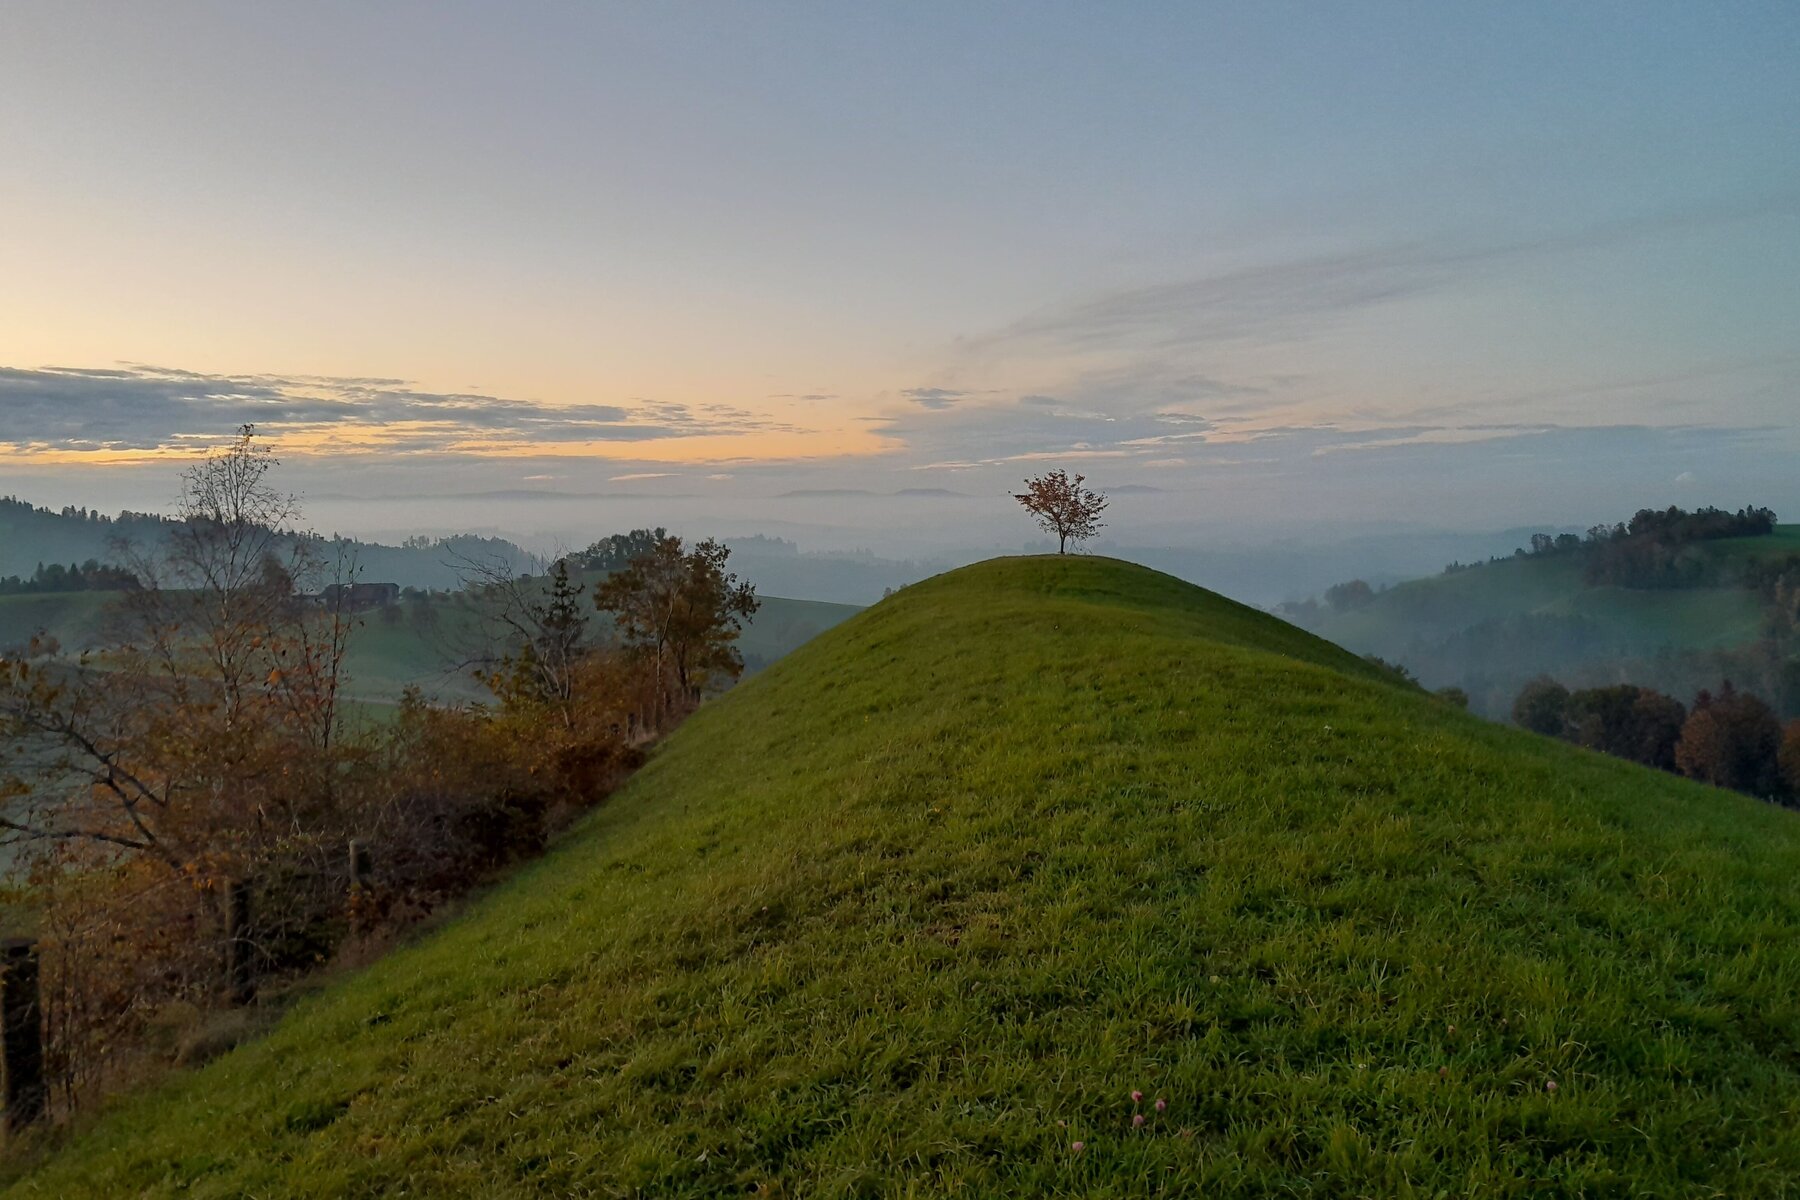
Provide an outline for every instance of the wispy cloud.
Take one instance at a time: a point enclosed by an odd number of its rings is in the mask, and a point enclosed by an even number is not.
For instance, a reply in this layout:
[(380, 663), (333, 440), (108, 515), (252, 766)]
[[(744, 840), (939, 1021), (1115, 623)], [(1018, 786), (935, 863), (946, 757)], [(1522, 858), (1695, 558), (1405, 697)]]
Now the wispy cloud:
[(1445, 290), (1508, 263), (1576, 253), (1747, 221), (1800, 214), (1800, 194), (1782, 192), (1747, 201), (1670, 210), (1529, 238), (1509, 240), (1447, 239), (1394, 244), (1318, 255), (1122, 289), (1046, 308), (961, 344), (963, 355), (978, 357), (1012, 349), (1053, 349), (1078, 352), (1104, 349), (1165, 350), (1253, 338), (1263, 342), (1311, 333), (1341, 314)]
[(1203, 440), (1211, 423), (1189, 413), (1164, 411), (1113, 416), (1100, 412), (1053, 407), (985, 404), (958, 408), (952, 412), (900, 413), (885, 417), (877, 427), (883, 435), (905, 444), (925, 467), (952, 465), (958, 468), (1067, 457), (1156, 457), (1151, 448), (1188, 440)]
[(955, 402), (967, 396), (967, 392), (936, 387), (915, 387), (903, 391), (902, 395), (911, 402), (930, 410), (942, 410), (950, 408)]
[(1361, 308), (1443, 287), (1488, 255), (1470, 251), (1450, 252), (1419, 247), (1396, 247), (1326, 256), (1120, 290), (1041, 311), (964, 343), (964, 352), (975, 356), (1003, 350), (1051, 349), (1081, 351), (1116, 349), (1156, 350), (1251, 337), (1263, 338), (1296, 333), (1335, 313)]
[(518, 447), (605, 442), (631, 442), (749, 432), (792, 431), (791, 427), (724, 404), (698, 406), (646, 401), (627, 406), (594, 404), (557, 405), (472, 393), (439, 393), (419, 390), (404, 380), (305, 376), (227, 376), (127, 364), (117, 368), (0, 368), (0, 444), (15, 452), (162, 451), (214, 440), (240, 425), (251, 423), (294, 440), (376, 448), (388, 453), (488, 451)]
[(955, 342), (930, 374), (937, 386), (909, 389), (875, 427), (922, 466), (965, 469), (1055, 458), (1127, 457), (1138, 467), (1223, 464), (1229, 448), (1255, 442), (1294, 470), (1316, 469), (1326, 455), (1354, 457), (1490, 443), (1495, 448), (1573, 444), (1585, 429), (1707, 427), (1725, 389), (1738, 398), (1736, 426), (1752, 423), (1792, 388), (1794, 359), (1785, 353), (1732, 357), (1611, 373), (1575, 355), (1562, 378), (1525, 348), (1464, 371), (1442, 354), (1450, 310), (1480, 318), (1487, 299), (1576, 255), (1625, 247), (1635, 256), (1670, 240), (1728, 224), (1800, 214), (1800, 197), (1782, 192), (1748, 202), (1699, 205), (1522, 237), (1446, 235), (1301, 256), (1069, 298)]

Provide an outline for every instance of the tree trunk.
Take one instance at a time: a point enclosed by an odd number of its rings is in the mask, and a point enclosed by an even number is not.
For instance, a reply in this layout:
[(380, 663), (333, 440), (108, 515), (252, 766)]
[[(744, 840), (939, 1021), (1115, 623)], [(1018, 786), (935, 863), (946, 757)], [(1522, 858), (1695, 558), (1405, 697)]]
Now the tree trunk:
[(49, 1097), (44, 1077), (43, 1030), (37, 942), (31, 939), (17, 938), (5, 942), (3, 963), (0, 967), (0, 1038), (3, 1060), (5, 1109), (4, 1124), (8, 1134), (15, 1133), (43, 1118)]
[(228, 884), (224, 898), (224, 1002), (231, 1006), (242, 1006), (254, 999), (255, 993), (252, 958), (253, 948), (250, 938), (250, 913), (251, 891), (249, 881), (239, 880)]

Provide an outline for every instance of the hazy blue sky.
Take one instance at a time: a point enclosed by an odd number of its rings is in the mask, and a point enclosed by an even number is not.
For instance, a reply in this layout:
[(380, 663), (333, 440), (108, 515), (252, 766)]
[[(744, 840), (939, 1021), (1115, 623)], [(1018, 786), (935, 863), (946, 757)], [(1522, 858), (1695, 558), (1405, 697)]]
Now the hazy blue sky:
[[(282, 441), (297, 479), (322, 496), (461, 495), (498, 489), (681, 495), (684, 513), (853, 527), (864, 519), (837, 500), (769, 500), (797, 488), (944, 488), (988, 499), (1043, 462), (1080, 468), (1102, 484), (1161, 488), (1134, 501), (1144, 525), (1397, 520), (1468, 526), (1600, 519), (1649, 503), (1764, 502), (1800, 517), (1800, 3), (1756, 4), (681, 4), (5, 4), (0, 31), (0, 488), (46, 499), (154, 502), (169, 493), (170, 457), (249, 419)], [(944, 510), (903, 499), (870, 521), (930, 525)], [(394, 523), (349, 504), (340, 523)]]

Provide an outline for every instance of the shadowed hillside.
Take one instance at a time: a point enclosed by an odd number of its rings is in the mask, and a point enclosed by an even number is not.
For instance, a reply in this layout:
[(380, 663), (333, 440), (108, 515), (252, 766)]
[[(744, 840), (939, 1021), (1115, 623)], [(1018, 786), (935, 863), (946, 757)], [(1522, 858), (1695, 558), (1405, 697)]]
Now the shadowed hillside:
[(22, 1196), (623, 1195), (1776, 1195), (1800, 1177), (1800, 821), (1791, 813), (1493, 725), (1397, 686), (1332, 644), (1169, 577), (1108, 559), (993, 560), (918, 584), (836, 627), (692, 717), (639, 776), (560, 847), (448, 927), (299, 1006), (272, 1036), (114, 1111), (9, 1193)]

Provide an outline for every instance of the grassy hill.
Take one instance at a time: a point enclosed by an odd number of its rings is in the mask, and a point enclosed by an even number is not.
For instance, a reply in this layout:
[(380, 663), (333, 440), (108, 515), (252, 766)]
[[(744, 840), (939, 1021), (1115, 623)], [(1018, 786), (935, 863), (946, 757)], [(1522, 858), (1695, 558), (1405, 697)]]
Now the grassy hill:
[(1391, 683), (1336, 646), (1174, 579), (1111, 560), (1035, 558), (992, 561), (920, 583), (835, 628), (694, 716), (633, 782), (554, 851), (439, 932), (299, 1004), (270, 1037), (121, 1105), (6, 1193), (13, 1196), (660, 1195), (1776, 1196), (1800, 1181), (1800, 839), (1796, 814), (1489, 724)]

